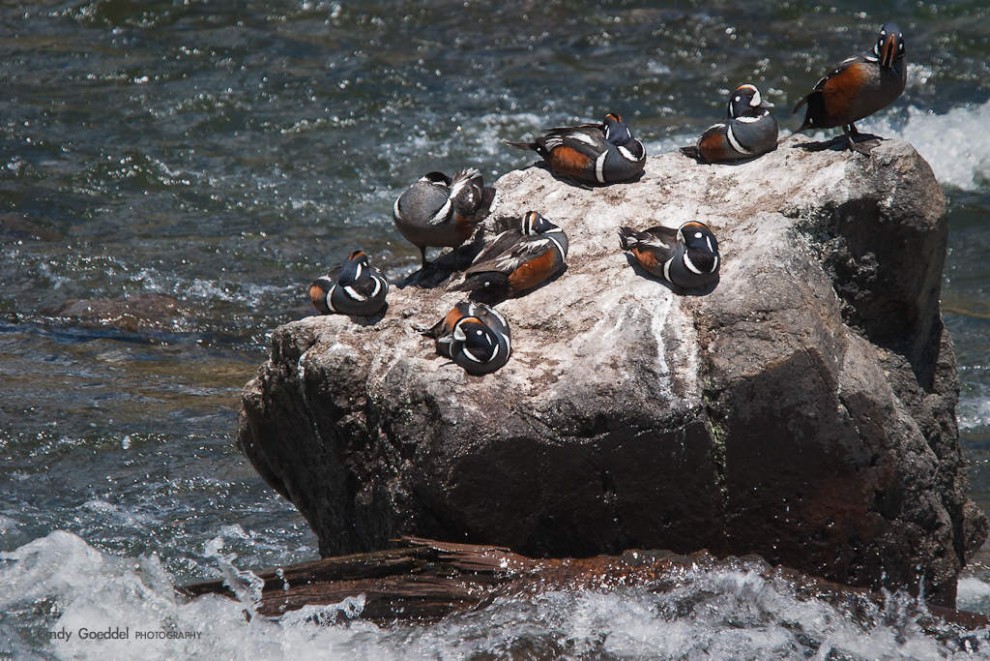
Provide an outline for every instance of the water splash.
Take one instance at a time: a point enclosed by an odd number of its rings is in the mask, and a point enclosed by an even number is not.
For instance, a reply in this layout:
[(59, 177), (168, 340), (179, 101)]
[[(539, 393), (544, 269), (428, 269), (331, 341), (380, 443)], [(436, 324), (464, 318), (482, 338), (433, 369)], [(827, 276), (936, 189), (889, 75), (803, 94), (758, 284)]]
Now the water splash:
[(896, 136), (911, 143), (933, 168), (936, 177), (941, 184), (969, 191), (986, 190), (990, 185), (990, 138), (985, 128), (990, 122), (990, 100), (980, 105), (969, 104), (954, 108), (943, 114), (909, 106), (906, 111), (906, 119), (890, 114), (867, 119), (857, 126), (863, 131), (883, 136)]
[[(822, 600), (799, 597), (797, 587), (780, 578), (768, 578), (746, 562), (718, 570), (686, 569), (670, 578), (671, 590), (657, 593), (642, 589), (552, 591), (530, 598), (501, 598), (483, 610), (451, 616), (434, 625), (378, 626), (359, 618), (365, 603), (360, 595), (335, 604), (309, 607), (274, 620), (255, 613), (256, 588), (242, 591), (237, 600), (212, 595), (189, 600), (174, 593), (173, 581), (154, 555), (129, 558), (105, 554), (71, 533), (57, 531), (0, 556), (0, 637), (11, 641), (14, 656), (50, 655), (59, 658), (327, 658), (338, 654), (353, 658), (567, 657), (572, 658), (948, 658), (986, 641), (987, 632), (975, 632), (966, 642), (946, 631), (935, 637), (923, 633), (910, 597), (892, 595), (886, 607), (860, 608), (855, 615)], [(207, 543), (221, 572), (251, 584), (252, 573), (236, 568), (230, 555), (223, 555), (221, 536)], [(127, 631), (128, 639), (81, 638), (80, 631)], [(55, 638), (58, 632), (74, 633), (68, 640)]]
[(978, 384), (961, 395), (957, 410), (959, 426), (961, 430), (978, 430), (984, 428), (990, 428), (990, 388)]

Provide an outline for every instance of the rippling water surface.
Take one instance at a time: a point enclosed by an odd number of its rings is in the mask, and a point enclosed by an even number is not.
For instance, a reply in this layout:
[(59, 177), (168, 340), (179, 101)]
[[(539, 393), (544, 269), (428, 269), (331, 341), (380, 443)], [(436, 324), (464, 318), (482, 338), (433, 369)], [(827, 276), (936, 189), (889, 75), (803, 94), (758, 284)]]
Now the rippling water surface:
[[(239, 390), (265, 356), (267, 334), (275, 325), (310, 314), (304, 286), (358, 244), (393, 276), (412, 270), (419, 256), (391, 227), (390, 205), (402, 188), (425, 171), (475, 165), (490, 179), (533, 160), (501, 145), (501, 139), (531, 136), (542, 128), (622, 112), (654, 153), (676, 148), (721, 117), (729, 88), (754, 81), (774, 103), (784, 129), (798, 126), (787, 110), (831, 64), (871, 46), (880, 22), (894, 18), (905, 30), (911, 67), (904, 98), (861, 126), (911, 141), (932, 165), (950, 200), (950, 247), (943, 302), (958, 354), (962, 393), (958, 414), (977, 502), (990, 510), (990, 137), (990, 12), (982, 2), (809, 3), (589, 2), (278, 2), (93, 0), (86, 2), (3, 3), (0, 11), (0, 307), (0, 552), (0, 593), (0, 650), (55, 656), (129, 656), (111, 647), (66, 646), (46, 639), (48, 629), (119, 617), (122, 603), (140, 625), (211, 628), (212, 640), (141, 649), (141, 655), (291, 656), (329, 650), (360, 656), (458, 656), (474, 654), (677, 657), (737, 650), (744, 656), (827, 654), (856, 659), (890, 652), (915, 659), (967, 651), (921, 634), (907, 615), (857, 622), (821, 604), (793, 609), (786, 584), (758, 588), (775, 603), (744, 617), (727, 604), (747, 590), (746, 573), (684, 580), (687, 593), (712, 595), (719, 608), (677, 611), (650, 595), (557, 594), (426, 628), (381, 630), (366, 624), (318, 629), (297, 623), (244, 622), (237, 604), (176, 602), (170, 584), (214, 576), (231, 563), (244, 569), (315, 558), (316, 542), (295, 510), (267, 488), (233, 446)], [(990, 579), (978, 569), (961, 584), (961, 606), (990, 612)], [(490, 639), (483, 632), (494, 624), (503, 630)]]

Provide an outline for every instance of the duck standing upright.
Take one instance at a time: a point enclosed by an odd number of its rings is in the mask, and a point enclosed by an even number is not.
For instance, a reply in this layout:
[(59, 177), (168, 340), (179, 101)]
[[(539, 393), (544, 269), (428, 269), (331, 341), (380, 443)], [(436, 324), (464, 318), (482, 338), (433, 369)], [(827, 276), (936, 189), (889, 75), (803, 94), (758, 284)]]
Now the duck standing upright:
[(465, 273), (465, 280), (454, 289), (469, 291), (471, 299), (491, 304), (495, 304), (507, 298), (517, 297), (546, 282), (566, 268), (566, 258), (569, 245), (568, 238), (562, 229), (535, 211), (528, 211), (522, 218), (519, 228), (502, 232), (486, 245)]
[(535, 151), (544, 159), (553, 174), (587, 183), (603, 185), (632, 180), (643, 174), (646, 160), (646, 150), (642, 143), (635, 138), (619, 114), (609, 112), (602, 123), (551, 129), (533, 142), (506, 142), (511, 146)]
[(725, 122), (713, 125), (705, 131), (694, 146), (681, 148), (682, 152), (701, 161), (709, 163), (728, 162), (752, 158), (775, 150), (777, 146), (778, 124), (769, 109), (773, 105), (764, 100), (758, 89), (753, 84), (744, 84), (737, 87), (730, 97), (727, 108), (727, 118)]
[(441, 172), (430, 172), (422, 177), (399, 196), (393, 206), (393, 219), (397, 228), (404, 237), (420, 249), (423, 268), (429, 265), (426, 256), (426, 247), (457, 247), (464, 243), (473, 233), (478, 225), (488, 214), (495, 192), (493, 188), (484, 186), (483, 177), (477, 169), (471, 168), (457, 172), (452, 178)]
[(371, 266), (367, 255), (362, 250), (355, 250), (350, 253), (346, 261), (333, 269), (326, 275), (316, 279), (310, 286), (309, 291), (310, 298), (315, 308), (322, 314), (341, 314), (363, 316), (373, 316), (385, 307), (389, 286), (387, 278), (377, 269)]
[(793, 112), (797, 112), (803, 105), (807, 105), (806, 115), (798, 131), (808, 128), (827, 128), (842, 127), (849, 149), (866, 154), (868, 150), (857, 144), (854, 139), (859, 133), (854, 123), (888, 106), (902, 94), (906, 84), (907, 64), (905, 56), (905, 42), (901, 30), (893, 23), (888, 22), (881, 27), (876, 44), (871, 52), (847, 59), (816, 84), (813, 90), (795, 105)]
[(618, 230), (622, 249), (629, 252), (639, 265), (648, 272), (684, 290), (696, 289), (705, 287), (717, 281), (721, 262), (717, 239), (708, 226), (698, 221), (688, 221), (676, 229), (657, 225), (641, 232), (625, 226)]

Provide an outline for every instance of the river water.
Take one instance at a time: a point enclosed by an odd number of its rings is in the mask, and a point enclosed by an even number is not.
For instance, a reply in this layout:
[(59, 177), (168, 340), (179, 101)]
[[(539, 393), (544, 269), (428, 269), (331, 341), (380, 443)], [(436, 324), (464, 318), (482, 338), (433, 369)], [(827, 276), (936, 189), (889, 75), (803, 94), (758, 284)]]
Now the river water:
[[(45, 1), (0, 4), (0, 494), (0, 657), (87, 658), (276, 658), (345, 655), (351, 658), (551, 657), (918, 658), (990, 654), (990, 643), (926, 635), (899, 601), (863, 620), (824, 603), (797, 600), (794, 585), (762, 579), (746, 564), (714, 573), (686, 574), (674, 593), (555, 593), (422, 627), (380, 627), (346, 617), (360, 606), (348, 603), (322, 613), (350, 623), (317, 628), (301, 619), (245, 619), (244, 604), (211, 599), (188, 603), (172, 595), (173, 584), (317, 557), (315, 538), (295, 510), (264, 485), (234, 445), (239, 390), (265, 358), (270, 329), (310, 313), (304, 289), (310, 280), (359, 245), (393, 277), (414, 269), (419, 255), (391, 226), (390, 205), (404, 186), (428, 170), (478, 166), (489, 181), (533, 159), (500, 144), (554, 126), (621, 112), (653, 153), (675, 149), (721, 118), (728, 89), (753, 81), (773, 103), (785, 131), (800, 123), (786, 111), (831, 64), (871, 46), (880, 23), (895, 19), (905, 31), (910, 69), (905, 96), (860, 128), (909, 140), (931, 163), (950, 200), (950, 246), (942, 303), (958, 354), (962, 391), (958, 414), (975, 500), (990, 511), (990, 136), (990, 12), (984, 2), (785, 3), (683, 2), (369, 2), (186, 0)], [(976, 565), (960, 583), (960, 607), (990, 613), (990, 573)], [(191, 639), (79, 640), (78, 631), (114, 628), (191, 633)], [(52, 637), (62, 629), (78, 633), (67, 642)]]

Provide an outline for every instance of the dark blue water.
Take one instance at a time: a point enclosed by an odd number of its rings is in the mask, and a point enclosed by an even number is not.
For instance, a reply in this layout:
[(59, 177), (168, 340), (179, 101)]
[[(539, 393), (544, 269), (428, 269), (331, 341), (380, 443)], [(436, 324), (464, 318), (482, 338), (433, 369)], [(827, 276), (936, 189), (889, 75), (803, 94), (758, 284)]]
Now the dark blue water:
[[(220, 656), (284, 656), (317, 649), (377, 656), (440, 656), (505, 651), (505, 644), (475, 640), (486, 623), (468, 619), (426, 631), (334, 630), (315, 632), (303, 625), (247, 625), (235, 607), (171, 602), (170, 583), (214, 576), (224, 567), (263, 567), (316, 557), (316, 542), (297, 513), (263, 484), (234, 446), (239, 389), (265, 357), (267, 335), (276, 325), (311, 313), (304, 287), (357, 245), (394, 276), (414, 269), (419, 254), (391, 226), (390, 204), (407, 184), (428, 170), (477, 166), (489, 180), (532, 159), (500, 144), (554, 126), (621, 111), (653, 153), (675, 149), (721, 118), (728, 89), (753, 81), (774, 104), (784, 129), (798, 126), (786, 111), (833, 63), (871, 46), (882, 21), (895, 18), (906, 33), (910, 74), (904, 98), (860, 127), (911, 141), (931, 163), (950, 201), (950, 248), (943, 303), (959, 357), (962, 391), (959, 418), (977, 502), (990, 511), (990, 142), (984, 129), (990, 122), (990, 11), (981, 2), (775, 3), (513, 2), (280, 2), (91, 0), (0, 5), (0, 459), (0, 552), (0, 648), (60, 656), (128, 656), (113, 647), (59, 647), (44, 636), (55, 624), (118, 618), (121, 604), (141, 623), (216, 621), (212, 646), (181, 649)], [(571, 642), (572, 655), (629, 654), (657, 647), (673, 627), (686, 653), (733, 626), (718, 617), (660, 622), (652, 597), (576, 594), (497, 610), (505, 634), (529, 641), (538, 625)], [(912, 657), (945, 650), (923, 636), (900, 636), (888, 626), (863, 627), (820, 604), (788, 625), (794, 599), (786, 584), (760, 587), (775, 603), (743, 627), (755, 657), (848, 648), (869, 657), (884, 649)], [(713, 587), (730, 621), (755, 581), (740, 569)], [(990, 579), (978, 571), (961, 586), (962, 605), (990, 611)], [(802, 639), (795, 631), (820, 629), (826, 617), (836, 638)], [(171, 647), (141, 648), (141, 656), (177, 656)], [(601, 634), (627, 646), (594, 647)], [(684, 590), (706, 591), (694, 577)]]

